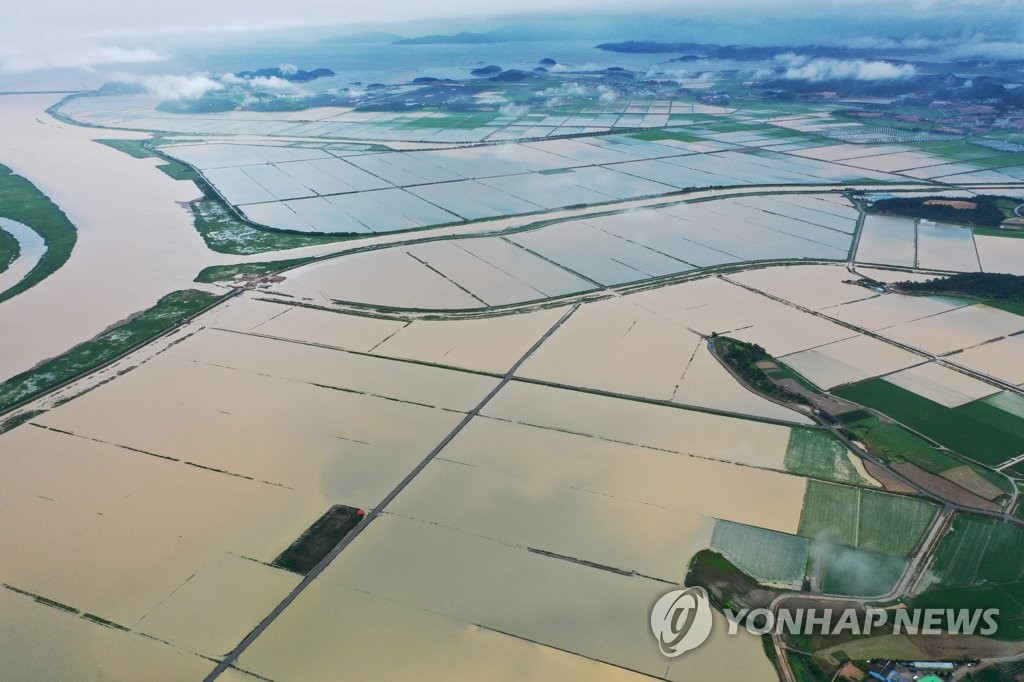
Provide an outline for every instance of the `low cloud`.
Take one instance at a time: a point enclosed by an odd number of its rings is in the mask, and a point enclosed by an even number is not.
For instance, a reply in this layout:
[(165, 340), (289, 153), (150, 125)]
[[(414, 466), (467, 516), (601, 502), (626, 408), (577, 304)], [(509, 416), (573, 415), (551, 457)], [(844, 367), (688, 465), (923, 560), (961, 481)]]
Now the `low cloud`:
[(506, 116), (518, 118), (526, 115), (531, 111), (530, 107), (524, 105), (509, 103), (499, 106), (499, 112), (502, 116)]
[(189, 76), (177, 75), (169, 75), (138, 77), (122, 77), (119, 82), (133, 83), (141, 85), (148, 91), (165, 101), (197, 99), (210, 92), (223, 90), (226, 85), (204, 74), (194, 74)]
[[(776, 68), (772, 73), (773, 77), (791, 80), (799, 80), (815, 82), (844, 79), (872, 81), (906, 79), (916, 75), (916, 68), (911, 64), (896, 64), (889, 61), (854, 59), (811, 58), (791, 53), (775, 57)], [(763, 78), (766, 74), (762, 72), (758, 74)]]
[(10, 46), (0, 52), (0, 71), (11, 73), (21, 73), (49, 69), (73, 68), (82, 69), (91, 69), (96, 66), (151, 63), (166, 60), (166, 56), (154, 50), (146, 48), (127, 48), (112, 46), (44, 42), (32, 45), (23, 44)]
[(246, 81), (252, 88), (285, 91), (295, 91), (299, 90), (298, 86), (291, 82), (282, 78), (274, 76), (269, 77), (257, 76)]
[(300, 69), (294, 64), (288, 63), (284, 63), (278, 67), (280, 72), (285, 75), (292, 75), (297, 73)]

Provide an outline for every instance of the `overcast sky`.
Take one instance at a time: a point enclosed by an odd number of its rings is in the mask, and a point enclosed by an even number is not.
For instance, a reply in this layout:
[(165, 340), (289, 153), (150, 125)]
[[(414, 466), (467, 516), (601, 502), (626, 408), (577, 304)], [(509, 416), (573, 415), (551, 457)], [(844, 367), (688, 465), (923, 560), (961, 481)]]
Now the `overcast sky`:
[[(0, 76), (56, 68), (77, 68), (155, 62), (164, 59), (177, 40), (228, 33), (237, 39), (252, 31), (307, 26), (338, 30), (376, 22), (383, 31), (387, 22), (401, 22), (399, 32), (414, 36), (419, 28), (454, 32), (486, 25), (485, 16), (501, 15), (503, 21), (528, 21), (539, 12), (552, 12), (589, 17), (602, 13), (623, 12), (623, 3), (603, 0), (465, 0), (381, 0), (377, 2), (341, 0), (174, 0), (165, 3), (139, 0), (46, 0), (45, 2), (7, 2), (0, 23)], [(702, 0), (635, 0), (626, 6), (633, 18), (664, 14), (677, 17), (744, 23), (752, 42), (763, 44), (776, 33), (791, 41), (799, 21), (818, 22), (818, 29), (808, 28), (805, 43), (828, 43), (830, 36), (819, 29), (821, 25), (831, 26), (839, 37), (849, 38), (851, 34), (840, 31), (845, 22), (855, 25), (864, 37), (886, 37), (901, 30), (908, 36), (960, 31), (965, 41), (1019, 41), (1024, 30), (1024, 0), (717, 0), (713, 4)], [(886, 22), (880, 35), (874, 36), (864, 22)], [(434, 20), (418, 27), (410, 21)], [(790, 26), (788, 33), (780, 29), (784, 23)]]

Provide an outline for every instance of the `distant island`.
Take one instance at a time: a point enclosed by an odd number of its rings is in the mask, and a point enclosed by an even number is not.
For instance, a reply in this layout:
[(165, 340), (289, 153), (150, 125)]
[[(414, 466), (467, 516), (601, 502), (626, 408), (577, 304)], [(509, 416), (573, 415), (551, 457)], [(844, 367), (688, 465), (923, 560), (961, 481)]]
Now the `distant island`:
[(793, 53), (815, 57), (852, 58), (863, 58), (870, 55), (869, 51), (852, 48), (816, 45), (798, 46), (748, 46), (705, 44), (686, 42), (630, 41), (598, 44), (595, 48), (609, 52), (650, 54), (669, 53), (685, 53), (681, 61), (695, 61), (702, 56), (721, 59), (750, 60), (759, 60), (770, 59), (780, 54)]
[(300, 69), (283, 69), (280, 67), (274, 67), (270, 68), (263, 68), (252, 71), (245, 71), (234, 73), (235, 76), (248, 80), (255, 78), (278, 78), (292, 82), (303, 83), (326, 77), (332, 77), (336, 75), (331, 69), (323, 68), (318, 68), (311, 71), (307, 71)]
[(462, 32), (452, 35), (429, 35), (393, 41), (395, 45), (428, 45), (451, 44), (486, 44), (504, 42), (508, 42), (508, 38), (490, 33), (483, 33)]
[(405, 38), (399, 34), (377, 31), (362, 31), (348, 34), (333, 36), (321, 39), (319, 43), (338, 44), (359, 44), (392, 43)]

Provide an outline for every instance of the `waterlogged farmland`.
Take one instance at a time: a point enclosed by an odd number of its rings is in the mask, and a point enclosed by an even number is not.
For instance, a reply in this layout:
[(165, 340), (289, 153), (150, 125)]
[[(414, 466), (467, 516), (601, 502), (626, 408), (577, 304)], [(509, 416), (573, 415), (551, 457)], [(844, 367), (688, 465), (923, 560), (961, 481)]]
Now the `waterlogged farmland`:
[[(24, 402), (0, 420), (0, 546), (0, 605), (17, 616), (0, 627), (0, 660), (14, 660), (17, 678), (130, 678), (141, 660), (168, 679), (327, 679), (775, 679), (771, 642), (746, 633), (726, 637), (721, 613), (709, 642), (680, 661), (663, 657), (648, 627), (651, 603), (686, 580), (695, 557), (713, 553), (734, 572), (713, 576), (736, 603), (767, 605), (776, 597), (912, 600), (941, 589), (1017, 585), (1022, 577), (996, 560), (1020, 554), (1017, 483), (1024, 483), (1024, 401), (1016, 357), (1024, 316), (975, 299), (903, 295), (879, 284), (955, 272), (1012, 271), (1015, 239), (961, 224), (862, 212), (872, 191), (914, 196), (941, 188), (955, 198), (1019, 182), (1014, 154), (941, 133), (895, 134), (843, 119), (824, 106), (747, 102), (732, 106), (650, 97), (580, 103), (586, 84), (561, 89), (542, 105), (496, 80), (469, 111), (401, 104), (423, 84), (382, 85), (396, 110), (335, 106), (277, 111), (201, 111), (132, 94), (73, 96), (53, 109), (62, 131), (77, 123), (158, 133), (149, 141), (109, 139), (97, 148), (176, 186), (160, 202), (199, 256), (167, 281), (201, 282), (105, 329), (90, 342), (27, 364), (0, 388), (5, 406)], [(34, 250), (10, 222), (0, 222), (0, 276), (24, 269)], [(757, 350), (747, 368), (729, 362), (729, 344)], [(81, 197), (62, 195), (70, 216), (83, 215)], [(545, 87), (578, 77), (544, 70)]]

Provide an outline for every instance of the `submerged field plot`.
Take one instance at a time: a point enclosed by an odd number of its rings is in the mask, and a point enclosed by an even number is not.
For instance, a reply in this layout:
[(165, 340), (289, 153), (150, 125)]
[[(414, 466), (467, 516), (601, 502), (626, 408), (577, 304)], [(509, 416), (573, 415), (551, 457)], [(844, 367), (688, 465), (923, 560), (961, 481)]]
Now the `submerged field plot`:
[(382, 306), (428, 309), (482, 308), (538, 300), (745, 261), (780, 259), (845, 260), (855, 226), (856, 210), (827, 195), (802, 195), (797, 197), (781, 196), (763, 200), (730, 199), (641, 210), (577, 220), (565, 220), (499, 236), (447, 240), (342, 256), (337, 263), (328, 261), (310, 267), (284, 284), (280, 291), (321, 303), (340, 301)]

